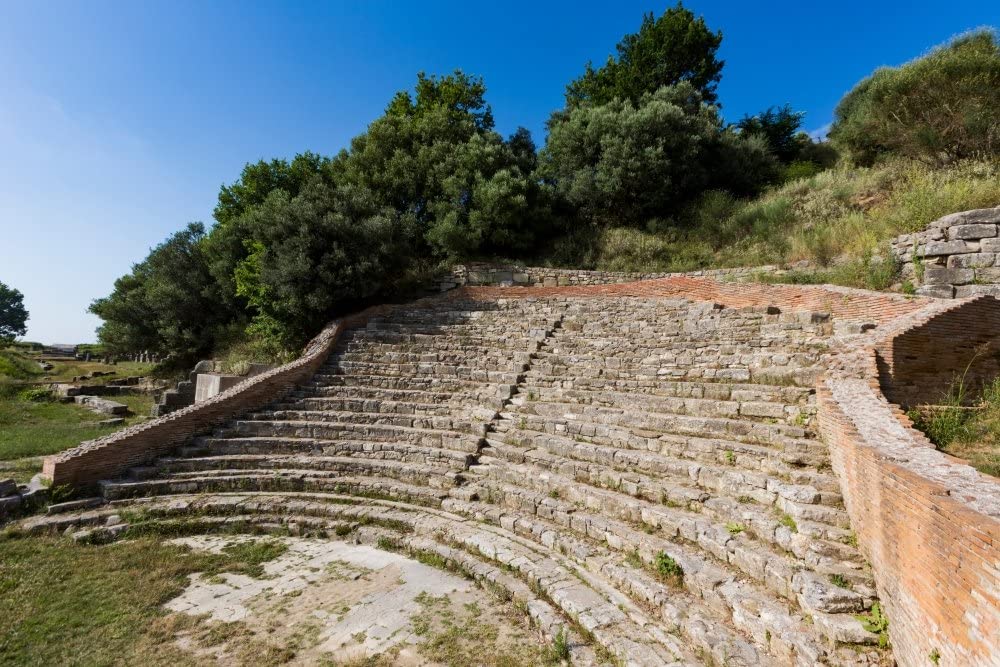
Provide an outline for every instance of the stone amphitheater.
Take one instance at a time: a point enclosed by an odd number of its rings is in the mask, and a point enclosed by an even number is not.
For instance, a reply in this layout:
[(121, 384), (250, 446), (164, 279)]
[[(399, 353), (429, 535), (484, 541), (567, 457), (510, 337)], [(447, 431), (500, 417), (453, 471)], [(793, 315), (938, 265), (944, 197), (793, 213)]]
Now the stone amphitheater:
[[(250, 379), (205, 402), (49, 458), (43, 472), (53, 483), (95, 492), (21, 522), (24, 529), (102, 542), (129, 535), (129, 529), (183, 527), (184, 533), (268, 532), (389, 549), (412, 559), (429, 554), (516, 605), (548, 641), (567, 636), (572, 665), (927, 665), (1000, 665), (1000, 506), (997, 481), (935, 450), (907, 421), (904, 407), (933, 402), (957, 370), (969, 365), (970, 383), (997, 375), (999, 355), (976, 355), (983, 344), (1000, 344), (1000, 304), (989, 296), (944, 301), (827, 287), (766, 286), (698, 276), (672, 276), (635, 282), (596, 274), (565, 286), (465, 286), (409, 304), (374, 308), (330, 324), (295, 362)], [(887, 631), (865, 620), (876, 602), (889, 620)]]

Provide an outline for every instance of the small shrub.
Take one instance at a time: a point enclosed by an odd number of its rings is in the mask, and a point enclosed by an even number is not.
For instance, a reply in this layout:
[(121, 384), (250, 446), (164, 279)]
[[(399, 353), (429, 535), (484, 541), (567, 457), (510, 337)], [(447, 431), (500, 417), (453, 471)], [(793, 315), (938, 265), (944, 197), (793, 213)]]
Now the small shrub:
[(836, 586), (843, 588), (850, 588), (849, 583), (842, 575), (838, 574), (832, 574), (829, 578), (831, 583), (832, 583)]
[(737, 535), (744, 532), (745, 528), (742, 524), (731, 522), (726, 524), (726, 528), (728, 532), (732, 535)]
[(661, 551), (656, 555), (654, 564), (656, 571), (661, 578), (679, 585), (683, 579), (684, 574), (683, 569), (674, 559), (665, 552)]
[(934, 648), (928, 656), (930, 660), (934, 665), (938, 665), (940, 661), (940, 653), (938, 649)]
[(866, 615), (859, 615), (855, 617), (861, 622), (864, 629), (878, 635), (878, 644), (880, 648), (887, 648), (889, 645), (889, 638), (888, 634), (889, 620), (885, 615), (879, 603), (875, 602), (872, 606), (870, 612)]
[(570, 649), (568, 637), (565, 627), (561, 626), (553, 639), (551, 650), (551, 655), (554, 660), (559, 661), (568, 661), (570, 657)]
[(53, 394), (51, 390), (42, 388), (32, 388), (30, 389), (25, 389), (20, 391), (18, 395), (22, 400), (33, 402), (47, 402), (53, 400)]
[(787, 527), (792, 533), (797, 533), (798, 531), (797, 525), (793, 517), (786, 513), (781, 516), (778, 522), (783, 526)]

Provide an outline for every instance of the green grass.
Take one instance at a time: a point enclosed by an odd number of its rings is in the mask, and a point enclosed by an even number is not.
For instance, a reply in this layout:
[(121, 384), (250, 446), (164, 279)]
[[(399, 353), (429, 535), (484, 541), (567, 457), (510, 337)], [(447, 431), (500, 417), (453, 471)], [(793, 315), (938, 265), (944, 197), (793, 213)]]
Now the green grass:
[(803, 283), (829, 283), (883, 290), (896, 282), (895, 267), (885, 260), (888, 240), (900, 234), (920, 230), (935, 219), (957, 211), (996, 206), (1000, 201), (1000, 163), (971, 161), (937, 169), (912, 161), (897, 159), (867, 169), (844, 165), (773, 188), (754, 200), (739, 201), (721, 192), (709, 192), (670, 222), (647, 229), (622, 228), (601, 230), (584, 227), (557, 241), (546, 259), (553, 265), (631, 272), (658, 272), (808, 262), (809, 267), (778, 280)]
[[(28, 401), (16, 395), (11, 398), (0, 398), (0, 460), (11, 460), (26, 457), (50, 455), (74, 446), (84, 441), (109, 434), (123, 427), (100, 426), (96, 423), (109, 417), (72, 404), (65, 404), (54, 401)], [(151, 395), (112, 396), (108, 399), (126, 404), (134, 415), (126, 419), (126, 426), (139, 421), (150, 413), (153, 401)]]
[(934, 445), (941, 451), (965, 460), (980, 472), (1000, 478), (1000, 377), (983, 390), (979, 397), (969, 401), (957, 383), (942, 400), (939, 406), (916, 408), (907, 413), (916, 428), (924, 432)]
[[(236, 555), (201, 553), (147, 538), (101, 546), (77, 544), (65, 539), (7, 536), (0, 538), (0, 663), (24, 665), (181, 665), (208, 663), (180, 650), (175, 643), (175, 632), (203, 623), (205, 619), (166, 613), (161, 606), (184, 590), (191, 573), (247, 572), (251, 568)], [(274, 654), (254, 640), (247, 640), (247, 645), (262, 656)], [(218, 623), (204, 628), (218, 635)], [(245, 664), (255, 662), (251, 654)]]

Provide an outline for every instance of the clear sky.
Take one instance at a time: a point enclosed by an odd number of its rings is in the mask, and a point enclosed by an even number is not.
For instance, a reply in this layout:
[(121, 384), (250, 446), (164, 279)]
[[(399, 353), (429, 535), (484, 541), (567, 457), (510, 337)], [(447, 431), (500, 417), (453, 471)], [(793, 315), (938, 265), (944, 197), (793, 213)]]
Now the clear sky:
[[(542, 144), (546, 116), (561, 105), (564, 86), (591, 60), (601, 64), (623, 34), (637, 30), (644, 11), (662, 12), (669, 4), (624, 0), (593, 2), (321, 2), (52, 1), (0, 0), (0, 280), (23, 291), (30, 314), (28, 339), (50, 342), (92, 342), (98, 321), (85, 310), (154, 245), (191, 220), (209, 222), (219, 186), (236, 178), (245, 162), (293, 155), (306, 149), (332, 155), (381, 113), (394, 91), (412, 86), (417, 72), (446, 73), (458, 68), (484, 77), (499, 131), (507, 134), (524, 124)], [(907, 61), (953, 35), (981, 25), (1000, 25), (998, 0), (912, 0), (821, 3), (690, 0), (686, 4), (724, 34), (721, 55), (726, 61), (719, 93), (728, 120), (786, 101), (805, 113), (809, 130), (825, 127), (840, 96), (877, 66)]]

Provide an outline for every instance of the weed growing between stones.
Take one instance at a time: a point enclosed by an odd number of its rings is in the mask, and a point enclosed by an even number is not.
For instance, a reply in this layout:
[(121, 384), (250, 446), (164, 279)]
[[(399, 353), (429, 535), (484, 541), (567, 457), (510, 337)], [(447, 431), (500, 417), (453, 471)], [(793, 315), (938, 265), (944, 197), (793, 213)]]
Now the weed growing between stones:
[(682, 567), (669, 555), (662, 551), (656, 554), (654, 565), (657, 573), (663, 581), (679, 587), (682, 585), (684, 573)]
[(879, 603), (875, 601), (872, 605), (870, 612), (866, 615), (857, 615), (856, 618), (862, 622), (864, 629), (878, 635), (878, 644), (880, 648), (889, 648), (889, 637), (888, 633), (889, 621), (885, 615)]

